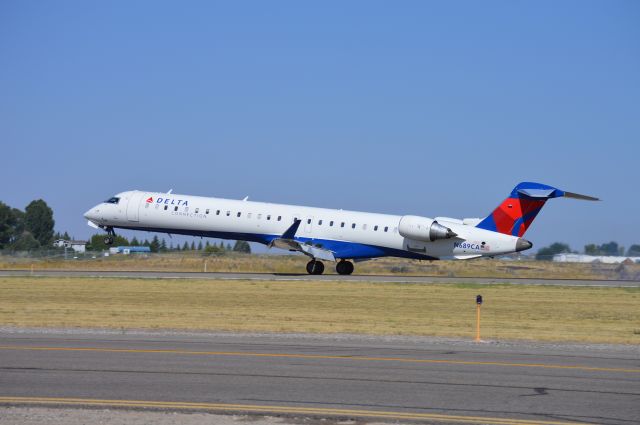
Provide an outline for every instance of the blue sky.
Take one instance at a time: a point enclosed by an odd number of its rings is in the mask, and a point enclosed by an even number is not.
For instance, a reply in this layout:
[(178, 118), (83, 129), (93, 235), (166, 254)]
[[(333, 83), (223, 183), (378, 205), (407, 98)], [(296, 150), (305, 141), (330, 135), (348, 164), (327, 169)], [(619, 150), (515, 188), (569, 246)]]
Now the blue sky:
[(0, 200), (21, 209), (33, 198), (44, 198), (54, 209), (57, 228), (80, 237), (92, 234), (81, 213), (119, 190), (138, 189), (238, 198), (390, 213), (469, 217), (486, 216), (520, 180), (538, 181), (573, 191), (602, 197), (601, 204), (556, 199), (540, 214), (526, 236), (538, 247), (560, 240), (580, 249), (586, 242), (640, 243), (637, 221), (640, 211), (637, 189), (640, 148), (640, 4), (636, 1), (354, 2), (86, 2), (0, 2), (0, 139), (2, 146)]

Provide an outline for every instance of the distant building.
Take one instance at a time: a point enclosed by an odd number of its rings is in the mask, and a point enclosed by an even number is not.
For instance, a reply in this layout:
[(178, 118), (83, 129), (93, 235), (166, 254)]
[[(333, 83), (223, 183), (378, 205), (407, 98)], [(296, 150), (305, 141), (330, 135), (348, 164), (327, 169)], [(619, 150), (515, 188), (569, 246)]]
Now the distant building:
[(553, 262), (566, 262), (589, 263), (593, 263), (616, 264), (633, 262), (634, 263), (640, 264), (640, 257), (616, 256), (596, 256), (580, 254), (557, 254), (553, 256)]
[(146, 246), (119, 246), (115, 247), (111, 247), (109, 250), (110, 253), (115, 254), (119, 253), (121, 254), (144, 253), (150, 253), (151, 251), (150, 247)]
[(72, 240), (70, 241), (62, 239), (57, 240), (53, 242), (53, 247), (64, 248), (71, 248), (74, 252), (79, 253), (85, 253), (86, 249), (87, 241)]

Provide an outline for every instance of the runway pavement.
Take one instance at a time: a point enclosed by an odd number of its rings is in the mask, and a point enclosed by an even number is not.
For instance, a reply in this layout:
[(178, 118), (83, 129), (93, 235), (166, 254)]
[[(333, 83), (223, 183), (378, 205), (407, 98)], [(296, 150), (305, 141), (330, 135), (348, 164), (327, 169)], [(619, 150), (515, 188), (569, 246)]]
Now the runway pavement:
[(102, 271), (50, 270), (0, 270), (0, 277), (7, 276), (74, 277), (118, 277), (155, 279), (162, 278), (178, 279), (180, 278), (197, 279), (281, 281), (333, 281), (337, 280), (349, 282), (360, 281), (387, 283), (451, 283), (504, 284), (572, 286), (621, 287), (640, 287), (640, 281), (612, 280), (559, 279), (505, 278), (461, 277), (377, 275), (358, 275), (344, 276), (327, 274), (319, 276), (304, 274), (235, 273), (215, 272), (174, 272), (152, 271)]
[(517, 424), (577, 422), (599, 424), (631, 424), (640, 421), (640, 357), (638, 347), (606, 347), (479, 343), (439, 340), (401, 338), (294, 336), (220, 334), (214, 335), (79, 333), (0, 333), (0, 404), (89, 406), (178, 410), (288, 415), (307, 417), (369, 418), (386, 421), (409, 420), (424, 422)]

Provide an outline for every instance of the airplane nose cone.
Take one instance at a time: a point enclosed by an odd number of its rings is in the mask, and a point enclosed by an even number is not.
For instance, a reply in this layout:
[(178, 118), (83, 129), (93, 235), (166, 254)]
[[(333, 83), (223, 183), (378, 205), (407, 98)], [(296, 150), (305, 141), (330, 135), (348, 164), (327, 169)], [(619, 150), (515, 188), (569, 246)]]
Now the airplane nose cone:
[(91, 209), (87, 211), (82, 215), (88, 220), (95, 220), (97, 216), (96, 215), (95, 208), (91, 208)]
[(521, 238), (519, 238), (516, 243), (516, 252), (518, 252), (530, 249), (533, 245), (531, 242), (525, 239)]

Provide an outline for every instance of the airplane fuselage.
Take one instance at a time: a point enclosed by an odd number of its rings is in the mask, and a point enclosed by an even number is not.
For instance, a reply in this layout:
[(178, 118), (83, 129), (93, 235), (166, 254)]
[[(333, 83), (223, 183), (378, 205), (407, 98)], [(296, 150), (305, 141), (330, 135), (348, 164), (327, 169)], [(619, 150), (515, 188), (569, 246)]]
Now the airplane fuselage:
[[(301, 220), (292, 239), (303, 247), (311, 246), (331, 255), (337, 259), (360, 259), (390, 256), (419, 259), (464, 259), (508, 254), (528, 248), (532, 245), (517, 236), (504, 234), (479, 228), (456, 219), (393, 215), (248, 201), (140, 191), (127, 191), (119, 194), (87, 211), (84, 216), (91, 222), (105, 229), (127, 229), (217, 238), (251, 241), (282, 248), (281, 237), (296, 221)], [(436, 234), (438, 229), (447, 229), (449, 233)], [(315, 258), (315, 253), (305, 250), (307, 255)]]

